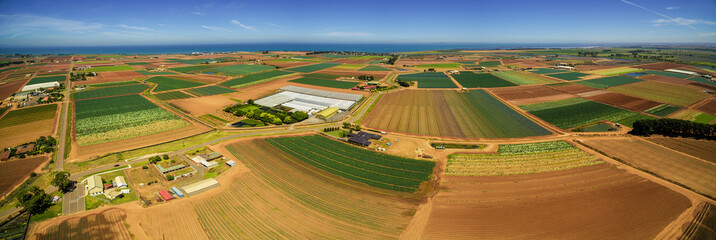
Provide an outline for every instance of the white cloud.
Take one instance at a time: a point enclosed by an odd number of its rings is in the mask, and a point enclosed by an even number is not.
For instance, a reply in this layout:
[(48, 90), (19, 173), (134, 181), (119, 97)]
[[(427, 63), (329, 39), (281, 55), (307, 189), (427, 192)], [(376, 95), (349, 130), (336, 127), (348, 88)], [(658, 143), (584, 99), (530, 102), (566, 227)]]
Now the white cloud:
[(248, 26), (236, 20), (231, 20), (231, 23), (239, 26), (245, 29), (253, 31), (258, 32), (253, 26)]
[(656, 26), (663, 26), (667, 25), (676, 24), (685, 26), (698, 25), (716, 25), (716, 22), (706, 20), (698, 19), (688, 19), (677, 17), (678, 18), (666, 19), (659, 19), (652, 21), (653, 25)]
[(276, 24), (265, 22), (264, 23), (264, 24), (274, 27), (278, 28), (282, 28), (281, 26)]
[(130, 26), (123, 24), (119, 24), (118, 27), (129, 29), (136, 30), (148, 31), (152, 31), (152, 29), (144, 27)]
[(680, 8), (680, 6), (670, 6), (668, 7), (664, 8), (667, 10), (675, 10)]
[(331, 32), (323, 34), (324, 36), (337, 37), (368, 37), (373, 36), (376, 34), (365, 32)]
[(190, 12), (191, 14), (201, 16), (205, 16), (205, 13), (201, 12), (193, 11), (195, 12)]
[(32, 15), (10, 15), (0, 14), (0, 20), (3, 26), (0, 30), (0, 35), (9, 35), (16, 36), (29, 33), (43, 33), (49, 31), (59, 31), (75, 33), (83, 33), (100, 29), (105, 25), (98, 23), (92, 23), (80, 21), (48, 17)]
[[(626, 0), (620, 0), (623, 2), (633, 6), (644, 10), (655, 14), (665, 18), (669, 20), (673, 21), (678, 24), (692, 29), (696, 29), (695, 27), (688, 25), (681, 24), (680, 22), (676, 21), (676, 19), (661, 13), (647, 8), (637, 4), (631, 2)], [(659, 26), (661, 25), (656, 25)]]
[(201, 25), (201, 28), (208, 29), (206, 30), (219, 31), (227, 31), (229, 30), (222, 27), (212, 26)]
[(700, 33), (699, 36), (702, 37), (709, 37), (716, 36), (716, 32), (711, 32), (709, 33)]

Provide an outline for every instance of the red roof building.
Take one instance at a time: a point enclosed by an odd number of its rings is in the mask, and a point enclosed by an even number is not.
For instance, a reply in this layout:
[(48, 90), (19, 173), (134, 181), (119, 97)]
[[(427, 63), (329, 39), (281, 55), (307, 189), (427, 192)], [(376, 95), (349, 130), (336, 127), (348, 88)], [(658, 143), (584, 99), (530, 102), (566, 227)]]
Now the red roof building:
[(174, 199), (174, 198), (168, 191), (163, 189), (164, 190), (160, 190), (159, 193), (164, 200), (167, 201)]
[(105, 190), (109, 189), (113, 187), (113, 184), (109, 183), (111, 184), (104, 184), (104, 188)]
[(0, 161), (6, 161), (8, 160), (10, 155), (10, 151), (7, 151), (7, 150), (0, 153)]

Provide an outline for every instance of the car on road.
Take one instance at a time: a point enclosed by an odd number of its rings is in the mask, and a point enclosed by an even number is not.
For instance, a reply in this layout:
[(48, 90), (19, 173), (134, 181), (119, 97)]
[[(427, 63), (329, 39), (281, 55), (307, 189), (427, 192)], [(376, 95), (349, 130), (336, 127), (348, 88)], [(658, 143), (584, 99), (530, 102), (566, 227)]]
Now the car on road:
[(119, 164), (115, 164), (114, 167), (119, 167), (120, 165)]

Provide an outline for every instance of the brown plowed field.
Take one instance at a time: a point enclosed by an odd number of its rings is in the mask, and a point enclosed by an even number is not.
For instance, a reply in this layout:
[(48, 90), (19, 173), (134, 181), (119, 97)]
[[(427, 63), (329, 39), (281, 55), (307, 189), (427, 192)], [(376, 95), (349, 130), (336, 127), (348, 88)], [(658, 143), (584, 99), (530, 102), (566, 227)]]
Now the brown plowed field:
[(700, 140), (685, 138), (656, 137), (655, 137), (645, 139), (649, 141), (686, 154), (703, 159), (716, 164), (716, 141), (704, 140)]
[(695, 86), (701, 88), (708, 89), (712, 91), (716, 91), (716, 86), (711, 85), (698, 82), (692, 82), (687, 85)]
[(402, 59), (395, 62), (395, 66), (412, 65), (416, 65), (433, 64), (437, 64), (454, 63), (450, 61), (438, 60), (406, 60)]
[(92, 80), (96, 79), (100, 80), (107, 79), (128, 78), (132, 78), (143, 77), (144, 75), (135, 71), (120, 71), (116, 72), (102, 72), (97, 74), (99, 75)]
[(706, 103), (702, 105), (695, 109), (712, 115), (716, 115), (716, 98), (713, 98), (709, 100), (708, 99)]
[(507, 87), (490, 89), (488, 90), (506, 101), (516, 105), (520, 105), (550, 101), (565, 99), (573, 97), (573, 95), (564, 93), (548, 87), (540, 85), (534, 85), (530, 86), (523, 86)]
[(30, 236), (35, 239), (79, 239), (83, 238), (102, 239), (133, 239), (132, 235), (126, 225), (125, 220), (127, 215), (125, 210), (118, 209), (108, 209), (98, 213), (70, 218), (65, 220), (57, 225), (53, 225), (43, 229), (40, 229)]
[(615, 168), (609, 164), (600, 164), (594, 166), (584, 167), (554, 172), (509, 176), (476, 177), (456, 176), (445, 176), (441, 185), (442, 191), (437, 194), (427, 226), (424, 232), (424, 238), (431, 239), (628, 239), (651, 239), (692, 204), (686, 197), (657, 184)]
[(309, 65), (316, 64), (316, 62), (296, 61), (285, 62), (283, 61), (265, 61), (267, 62), (263, 62), (267, 65), (275, 66), (281, 68), (289, 68), (303, 66)]
[(625, 65), (575, 65), (575, 68), (579, 69), (581, 71), (589, 71), (607, 69), (621, 67), (625, 67)]
[(329, 62), (335, 62), (349, 64), (365, 64), (375, 59), (356, 59), (342, 58), (340, 59), (333, 59)]
[(692, 81), (684, 79), (675, 78), (666, 76), (654, 75), (648, 75), (644, 76), (641, 76), (640, 79), (648, 80), (651, 81), (655, 81), (673, 84), (680, 85), (685, 85), (691, 83), (692, 83)]
[(25, 80), (19, 80), (10, 82), (0, 85), (0, 101), (3, 101), (14, 93), (20, 90), (28, 81), (28, 79), (23, 79)]
[(25, 180), (29, 176), (31, 172), (35, 171), (38, 167), (49, 159), (47, 156), (36, 156), (23, 159), (17, 159), (5, 162), (0, 162), (0, 197), (5, 197), (5, 195), (11, 192), (14, 188)]
[(62, 63), (60, 64), (50, 64), (44, 65), (41, 69), (41, 71), (45, 71), (62, 70), (69, 70), (70, 66), (70, 64), (66, 64)]
[(674, 181), (701, 193), (712, 197), (716, 197), (716, 165), (649, 142), (637, 139), (591, 139), (583, 141), (588, 145), (604, 152), (611, 157), (621, 160), (637, 168), (647, 170), (668, 180)]
[(229, 95), (224, 96), (223, 94), (219, 95), (214, 95), (194, 98), (190, 98), (171, 100), (169, 102), (187, 111), (193, 115), (198, 116), (215, 112), (222, 109), (227, 106), (232, 105), (238, 103), (229, 98), (240, 99), (243, 95), (239, 93), (234, 93)]
[[(330, 74), (344, 76), (354, 76), (369, 75), (375, 77), (376, 81), (382, 79), (390, 73), (391, 72), (385, 71), (338, 71), (325, 70), (316, 72), (317, 73)], [(356, 79), (356, 80), (361, 81), (363, 80), (360, 80)]]
[(617, 106), (631, 110), (638, 111), (642, 111), (661, 105), (661, 103), (653, 101), (630, 96), (618, 93), (609, 92), (609, 93), (588, 97), (585, 98), (595, 101)]
[(676, 69), (680, 69), (689, 71), (704, 72), (702, 73), (707, 74), (705, 71), (699, 68), (684, 64), (675, 63), (663, 62), (658, 62), (660, 63), (655, 63), (640, 65), (635, 66), (633, 67), (638, 68), (651, 70), (655, 70)]
[(599, 90), (599, 89), (580, 84), (571, 83), (567, 83), (569, 84), (554, 86), (548, 86), (557, 90), (570, 94), (575, 94), (593, 91)]

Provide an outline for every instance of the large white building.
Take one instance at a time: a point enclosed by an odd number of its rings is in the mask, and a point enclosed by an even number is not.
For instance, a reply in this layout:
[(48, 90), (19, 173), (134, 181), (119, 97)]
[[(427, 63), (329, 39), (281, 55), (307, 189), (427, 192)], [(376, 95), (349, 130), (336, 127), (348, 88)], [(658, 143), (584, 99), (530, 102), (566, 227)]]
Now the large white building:
[(362, 98), (362, 95), (336, 92), (312, 89), (292, 86), (288, 86), (281, 88), (281, 92), (257, 100), (253, 103), (267, 107), (274, 107), (279, 105), (291, 108), (295, 111), (302, 111), (310, 114), (315, 113), (330, 107), (334, 107), (344, 111), (350, 109), (356, 102)]
[(101, 176), (95, 175), (90, 177), (89, 177), (85, 180), (87, 181), (86, 192), (92, 196), (94, 196), (104, 194), (104, 187)]
[(48, 82), (46, 83), (41, 83), (29, 85), (24, 86), (22, 90), (20, 91), (30, 91), (42, 88), (45, 89), (55, 87), (59, 87), (61, 83), (57, 82)]

